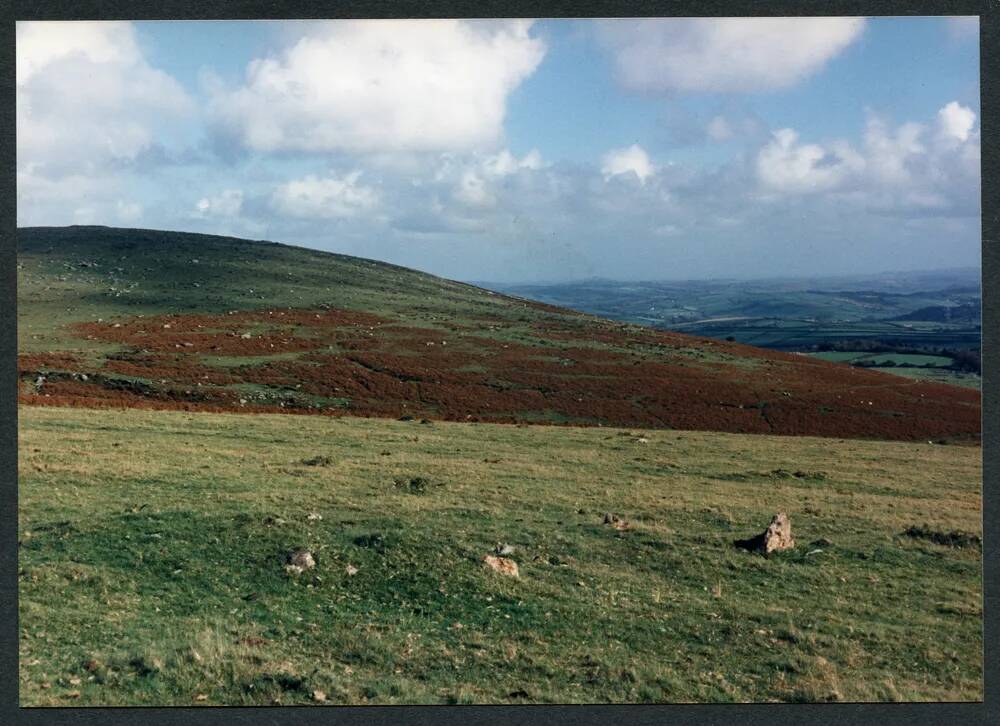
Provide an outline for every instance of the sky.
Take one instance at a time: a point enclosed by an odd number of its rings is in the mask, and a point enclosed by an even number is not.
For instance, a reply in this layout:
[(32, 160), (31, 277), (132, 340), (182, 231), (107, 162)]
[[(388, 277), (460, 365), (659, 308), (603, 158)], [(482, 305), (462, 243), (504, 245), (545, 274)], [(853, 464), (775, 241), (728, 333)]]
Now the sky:
[(16, 29), (18, 226), (94, 224), (201, 232), (281, 242), (393, 262), (454, 279), (502, 282), (553, 282), (592, 278), (654, 280), (864, 273), (980, 265), (980, 160), (978, 19), (974, 18), (830, 18), (514, 20), (19, 22)]

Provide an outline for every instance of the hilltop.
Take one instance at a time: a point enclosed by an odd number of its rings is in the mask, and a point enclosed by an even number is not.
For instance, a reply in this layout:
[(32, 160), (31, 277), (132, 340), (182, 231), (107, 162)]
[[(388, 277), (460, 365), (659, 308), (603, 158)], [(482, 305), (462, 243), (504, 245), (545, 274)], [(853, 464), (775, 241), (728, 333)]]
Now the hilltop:
[(796, 355), (621, 323), (505, 295), (385, 263), (273, 243), (188, 233), (97, 227), (19, 229), (18, 282), (20, 401), (26, 404), (405, 417), (484, 422), (602, 425), (854, 438), (979, 440), (981, 407), (978, 392), (935, 383), (912, 381)]

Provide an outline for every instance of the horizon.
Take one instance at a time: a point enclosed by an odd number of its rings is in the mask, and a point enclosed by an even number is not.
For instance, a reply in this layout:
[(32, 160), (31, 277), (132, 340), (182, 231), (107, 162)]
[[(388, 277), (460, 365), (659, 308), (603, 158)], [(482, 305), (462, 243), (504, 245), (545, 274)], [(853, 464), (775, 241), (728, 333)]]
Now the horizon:
[[(769, 282), (879, 278), (894, 275), (910, 275), (953, 274), (975, 272), (979, 275), (981, 285), (982, 265), (969, 265), (949, 267), (904, 269), (898, 268), (850, 274), (827, 274), (819, 273), (796, 276), (774, 275), (751, 277), (653, 278), (638, 278), (630, 279), (596, 276), (558, 280), (538, 280), (530, 281), (516, 280), (505, 282), (495, 280), (446, 278), (456, 282), (477, 286), (494, 285), (540, 287), (600, 282), (623, 284), (649, 284), (694, 282), (703, 283), (746, 282)], [(132, 230), (139, 232), (151, 232), (193, 235), (216, 236), (253, 243), (278, 245), (358, 258), (377, 263), (396, 264), (389, 261), (316, 248), (272, 239), (255, 239), (186, 230), (119, 226), (99, 224), (73, 224), (69, 225), (19, 225), (16, 229), (58, 229), (81, 228)], [(431, 271), (409, 266), (414, 271), (442, 277)]]
[(600, 278), (622, 282), (837, 277), (981, 267), (978, 18), (833, 18), (797, 18), (487, 21), (271, 21), (21, 22), (17, 23), (18, 226), (105, 225), (165, 229), (257, 239), (385, 261), (451, 279), (502, 284), (560, 284)]

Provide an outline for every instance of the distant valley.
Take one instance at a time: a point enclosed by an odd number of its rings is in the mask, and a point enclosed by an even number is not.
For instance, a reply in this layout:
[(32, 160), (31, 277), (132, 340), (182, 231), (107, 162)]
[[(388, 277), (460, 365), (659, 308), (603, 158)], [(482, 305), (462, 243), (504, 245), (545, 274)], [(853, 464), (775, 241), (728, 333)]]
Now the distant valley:
[(885, 273), (876, 275), (755, 280), (652, 281), (626, 282), (601, 279), (548, 284), (475, 283), (504, 293), (622, 321), (779, 350), (801, 352), (865, 367), (880, 367), (896, 373), (972, 386), (979, 386), (978, 351), (981, 339), (981, 271), (976, 267), (930, 272)]

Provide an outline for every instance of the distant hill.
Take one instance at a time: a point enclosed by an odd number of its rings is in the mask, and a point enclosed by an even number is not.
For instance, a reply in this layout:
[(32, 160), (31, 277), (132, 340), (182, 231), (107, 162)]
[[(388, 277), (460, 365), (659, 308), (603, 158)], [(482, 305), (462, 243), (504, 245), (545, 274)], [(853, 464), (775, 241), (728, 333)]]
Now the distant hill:
[(981, 303), (967, 303), (953, 306), (930, 306), (921, 308), (905, 315), (898, 316), (895, 320), (904, 321), (922, 321), (956, 323), (966, 323), (979, 324), (981, 320)]
[[(976, 349), (980, 344), (980, 318), (974, 311), (980, 307), (979, 269), (961, 269), (936, 272), (904, 273), (825, 278), (782, 278), (755, 280), (652, 281), (645, 282), (594, 280), (553, 284), (483, 284), (491, 289), (626, 322), (641, 323), (659, 328), (785, 350), (807, 350), (816, 345), (846, 340), (869, 339), (913, 347)], [(933, 326), (904, 324), (916, 321), (939, 323)]]
[(272, 243), (187, 233), (95, 227), (23, 228), (18, 234), (19, 399), (23, 404), (350, 415), (522, 423), (602, 425), (864, 438), (977, 440), (980, 430), (979, 393), (941, 384), (917, 382), (795, 355), (620, 323), (494, 292), (380, 262)]

